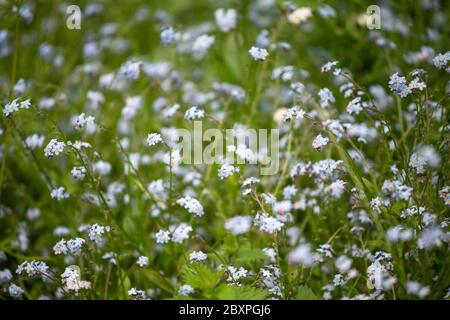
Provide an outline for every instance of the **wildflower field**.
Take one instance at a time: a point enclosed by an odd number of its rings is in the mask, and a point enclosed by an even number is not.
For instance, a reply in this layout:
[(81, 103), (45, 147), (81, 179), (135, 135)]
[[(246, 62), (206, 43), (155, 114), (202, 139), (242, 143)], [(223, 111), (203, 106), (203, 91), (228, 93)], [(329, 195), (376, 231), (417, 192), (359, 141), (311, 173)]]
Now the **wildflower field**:
[(450, 47), (450, 3), (445, 0), (386, 1), (171, 0), (161, 1), (62, 1), (0, 0), (0, 277), (0, 299), (286, 299), (293, 300), (348, 299), (450, 299), (450, 161)]

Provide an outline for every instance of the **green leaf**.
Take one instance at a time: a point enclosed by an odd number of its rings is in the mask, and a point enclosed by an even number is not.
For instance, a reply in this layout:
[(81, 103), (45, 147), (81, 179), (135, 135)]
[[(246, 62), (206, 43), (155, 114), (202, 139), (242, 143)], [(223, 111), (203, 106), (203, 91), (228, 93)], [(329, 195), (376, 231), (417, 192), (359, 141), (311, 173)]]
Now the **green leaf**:
[(253, 249), (247, 246), (238, 249), (235, 259), (236, 262), (243, 262), (252, 261), (260, 259), (266, 259), (266, 255), (264, 253), (261, 249)]
[(225, 300), (263, 300), (268, 296), (268, 292), (265, 290), (260, 288), (256, 288), (248, 286), (232, 286), (223, 284), (219, 288), (216, 295), (218, 299)]
[(308, 287), (303, 285), (298, 287), (296, 298), (298, 300), (320, 300), (320, 298), (316, 296), (312, 290)]
[(149, 269), (145, 269), (141, 271), (147, 278), (159, 288), (164, 290), (170, 293), (174, 293), (174, 289), (169, 281), (163, 277), (160, 273), (155, 270)]
[(187, 265), (183, 268), (182, 273), (182, 277), (184, 282), (190, 285), (194, 288), (199, 289), (205, 291), (212, 291), (215, 287), (224, 271), (217, 271), (211, 270), (208, 266), (201, 264), (194, 264), (192, 265)]

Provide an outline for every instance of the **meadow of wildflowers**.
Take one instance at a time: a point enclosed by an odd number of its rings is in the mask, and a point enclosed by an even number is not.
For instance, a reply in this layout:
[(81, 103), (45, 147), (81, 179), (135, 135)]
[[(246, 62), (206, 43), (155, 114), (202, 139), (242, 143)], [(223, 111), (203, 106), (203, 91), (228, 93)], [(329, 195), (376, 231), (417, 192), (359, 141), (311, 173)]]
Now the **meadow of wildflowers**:
[[(450, 165), (450, 82), (450, 3), (445, 0), (388, 1), (292, 1), (270, 0), (62, 1), (0, 0), (0, 193), (0, 299), (14, 299), (446, 299), (450, 299)], [(269, 135), (269, 146), (253, 148), (249, 130)], [(192, 138), (192, 149), (180, 148), (180, 132), (183, 140)], [(219, 139), (227, 132), (235, 135), (238, 142)], [(211, 162), (201, 153), (213, 149)], [(203, 136), (196, 136), (197, 128), (202, 128)]]

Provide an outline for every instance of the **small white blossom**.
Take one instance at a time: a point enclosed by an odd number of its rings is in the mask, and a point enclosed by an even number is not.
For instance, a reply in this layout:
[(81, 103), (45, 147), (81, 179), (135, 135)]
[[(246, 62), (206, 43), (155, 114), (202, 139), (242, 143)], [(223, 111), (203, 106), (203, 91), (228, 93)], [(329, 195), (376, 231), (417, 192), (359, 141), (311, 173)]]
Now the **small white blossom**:
[(331, 104), (335, 102), (335, 99), (332, 92), (327, 88), (322, 88), (318, 93), (318, 94), (320, 98), (320, 104), (322, 108), (328, 108)]
[(189, 238), (189, 233), (193, 230), (191, 226), (185, 223), (182, 223), (177, 226), (171, 226), (172, 237), (171, 240), (176, 243), (181, 243)]
[(83, 180), (85, 177), (87, 173), (87, 171), (85, 167), (79, 166), (80, 167), (76, 167), (72, 168), (71, 173), (72, 177), (76, 180)]
[(214, 15), (216, 23), (221, 31), (223, 32), (227, 32), (231, 30), (236, 28), (237, 13), (235, 9), (226, 9), (220, 8), (215, 10)]
[(162, 244), (168, 243), (170, 240), (170, 232), (166, 230), (159, 230), (155, 235), (156, 242)]
[(275, 218), (270, 216), (266, 213), (258, 213), (255, 217), (254, 222), (255, 226), (256, 226), (264, 233), (273, 234), (281, 230), (284, 225), (284, 223)]
[(194, 59), (199, 60), (203, 58), (206, 54), (211, 46), (215, 43), (215, 38), (216, 37), (205, 34), (196, 38), (192, 46), (192, 54)]
[(247, 232), (250, 230), (252, 223), (252, 217), (250, 216), (235, 216), (237, 217), (230, 218), (226, 220), (225, 225), (225, 229), (229, 231), (234, 235), (239, 235)]
[(321, 71), (322, 73), (326, 73), (328, 72), (335, 67), (338, 63), (338, 61), (332, 61), (328, 62), (321, 67)]
[(161, 31), (160, 35), (160, 39), (162, 44), (168, 46), (176, 43), (180, 40), (181, 36), (180, 33), (171, 27), (170, 27)]
[(228, 164), (224, 164), (218, 171), (218, 175), (221, 180), (223, 180), (231, 176), (235, 173), (239, 172), (239, 167), (236, 167)]
[(139, 290), (135, 288), (130, 288), (132, 289), (128, 290), (128, 295), (134, 300), (147, 300), (147, 297), (144, 291), (143, 290)]
[(193, 214), (198, 217), (202, 216), (204, 214), (204, 210), (203, 207), (198, 200), (189, 196), (187, 196), (177, 200), (177, 203), (183, 207), (188, 210), (189, 213)]
[(187, 110), (184, 116), (184, 118), (188, 121), (198, 120), (203, 118), (205, 115), (205, 114), (204, 110), (201, 109), (196, 106), (193, 106)]
[(320, 134), (313, 140), (312, 146), (314, 149), (320, 152), (322, 148), (328, 144), (330, 138), (324, 137)]
[(424, 286), (418, 282), (409, 280), (406, 284), (406, 290), (408, 294), (414, 295), (422, 299), (426, 297), (430, 292), (430, 287), (428, 286)]
[(297, 8), (288, 14), (287, 17), (288, 21), (293, 24), (298, 25), (308, 20), (312, 15), (312, 9), (308, 7), (299, 7), (301, 8)]
[(291, 120), (292, 119), (303, 119), (305, 114), (305, 112), (304, 110), (297, 107), (297, 106), (293, 106), (295, 107), (290, 108), (282, 115), (284, 123), (285, 122), (287, 122)]
[(95, 124), (95, 117), (91, 116), (87, 116), (83, 113), (80, 114), (80, 115), (73, 120), (72, 124), (75, 130), (79, 130), (85, 127), (86, 126), (91, 126)]
[(119, 70), (119, 74), (131, 80), (137, 80), (139, 77), (142, 64), (142, 62), (140, 61), (127, 61), (121, 66)]
[(194, 252), (190, 253), (189, 258), (191, 262), (194, 261), (198, 262), (203, 261), (207, 259), (207, 255), (201, 251), (192, 251)]
[(138, 256), (138, 259), (136, 263), (141, 267), (143, 268), (148, 266), (149, 261), (148, 257), (144, 256), (140, 256), (139, 258)]
[(69, 198), (69, 193), (66, 192), (63, 186), (55, 189), (54, 188), (51, 192), (51, 198), (52, 198), (58, 201), (68, 198)]
[(253, 46), (249, 49), (249, 53), (252, 58), (257, 61), (263, 61), (267, 58), (268, 54), (268, 52), (266, 49)]
[(390, 78), (389, 85), (390, 90), (400, 97), (400, 98), (404, 98), (410, 94), (411, 90), (408, 85), (405, 77), (398, 76), (398, 72), (393, 74)]
[(24, 290), (20, 287), (14, 284), (12, 284), (8, 287), (8, 291), (11, 297), (15, 299), (22, 297)]
[(188, 296), (194, 293), (195, 292), (194, 288), (187, 284), (180, 286), (179, 292), (178, 292), (180, 296)]
[(154, 146), (162, 142), (163, 140), (160, 134), (158, 133), (150, 133), (152, 134), (148, 134), (148, 136), (146, 140), (147, 145), (150, 146)]
[(75, 266), (71, 266), (66, 268), (63, 274), (61, 274), (62, 283), (64, 284), (66, 290), (68, 291), (72, 291), (77, 292), (82, 289), (88, 289), (91, 287), (91, 283), (88, 281), (81, 280), (80, 275), (79, 267)]
[(102, 240), (103, 234), (110, 231), (110, 227), (108, 226), (103, 226), (96, 224), (95, 224), (91, 226), (89, 230), (89, 237), (92, 241), (96, 243), (100, 243)]
[(44, 150), (44, 154), (48, 159), (52, 159), (55, 155), (58, 155), (63, 152), (65, 147), (65, 143), (64, 142), (60, 142), (57, 140), (56, 139), (52, 139), (45, 148)]
[(450, 73), (450, 67), (448, 64), (448, 63), (450, 60), (450, 51), (445, 52), (447, 53), (442, 54), (438, 54), (438, 55), (434, 57), (433, 62), (435, 66), (439, 69), (446, 70)]

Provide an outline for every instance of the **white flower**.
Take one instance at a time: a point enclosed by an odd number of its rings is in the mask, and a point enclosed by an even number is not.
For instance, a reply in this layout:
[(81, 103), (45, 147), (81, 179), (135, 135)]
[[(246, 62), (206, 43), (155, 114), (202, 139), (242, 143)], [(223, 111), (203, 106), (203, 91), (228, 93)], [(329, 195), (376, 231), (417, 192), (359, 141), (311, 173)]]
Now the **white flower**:
[(303, 119), (305, 114), (305, 112), (304, 110), (299, 108), (296, 106), (293, 107), (288, 109), (287, 110), (282, 116), (284, 122), (287, 122), (294, 118), (297, 119)]
[(405, 185), (400, 181), (396, 180), (395, 181), (387, 180), (383, 182), (382, 188), (382, 192), (387, 195), (390, 195), (393, 199), (398, 200), (408, 200), (412, 193), (412, 188)]
[(77, 180), (83, 180), (85, 177), (87, 173), (87, 171), (85, 167), (79, 166), (80, 167), (75, 167), (71, 170), (71, 174), (74, 179)]
[(298, 190), (297, 189), (295, 186), (296, 185), (289, 185), (284, 188), (282, 194), (283, 192), (283, 197), (286, 199), (290, 199), (294, 196), (295, 196)]
[(82, 238), (76, 237), (78, 238), (71, 239), (66, 242), (66, 246), (70, 255), (76, 256), (80, 255), (83, 245), (85, 242), (86, 241)]
[(8, 291), (11, 297), (15, 299), (19, 298), (23, 295), (24, 291), (22, 288), (14, 284), (12, 284), (8, 287)]
[(134, 300), (146, 300), (147, 298), (145, 292), (142, 290), (138, 290), (135, 288), (130, 288), (132, 289), (128, 290), (128, 295)]
[(179, 290), (179, 295), (182, 296), (188, 296), (193, 293), (195, 292), (194, 288), (187, 284), (181, 286)]
[(176, 243), (181, 243), (185, 240), (189, 238), (189, 233), (193, 230), (191, 226), (185, 223), (182, 223), (177, 226), (171, 226), (170, 229), (172, 233), (172, 238), (171, 240)]
[(69, 253), (70, 255), (77, 256), (81, 253), (82, 247), (85, 242), (85, 240), (81, 238), (74, 238), (76, 239), (71, 239), (67, 241), (64, 240), (66, 239), (62, 239), (58, 242), (57, 242), (53, 248), (53, 250), (56, 255), (63, 254), (65, 255)]
[(184, 116), (184, 117), (187, 121), (191, 121), (201, 119), (205, 116), (205, 114), (204, 110), (201, 109), (196, 106), (193, 106), (187, 110)]
[(257, 155), (249, 148), (244, 144), (239, 144), (235, 150), (236, 155), (240, 157), (240, 158), (244, 160), (248, 163), (255, 163), (257, 160)]
[(103, 238), (102, 239), (103, 234), (110, 231), (110, 227), (108, 226), (103, 226), (96, 224), (95, 224), (91, 226), (89, 230), (89, 237), (93, 242), (97, 243), (101, 242)]
[(65, 143), (63, 142), (59, 142), (58, 140), (54, 139), (52, 139), (45, 148), (44, 150), (44, 154), (48, 159), (52, 159), (54, 157), (52, 156), (58, 155), (63, 152), (65, 147)]
[(119, 75), (125, 76), (127, 78), (131, 80), (137, 80), (139, 77), (141, 67), (142, 63), (141, 61), (127, 61), (120, 67), (119, 71)]
[(342, 180), (338, 179), (326, 187), (326, 192), (330, 194), (333, 198), (340, 198), (343, 193), (345, 190), (345, 184), (347, 183)]
[(193, 214), (198, 217), (202, 216), (204, 214), (204, 210), (203, 207), (198, 200), (189, 196), (187, 196), (177, 200), (177, 203), (183, 207), (188, 210), (189, 213)]
[(351, 114), (355, 114), (357, 115), (362, 111), (364, 106), (366, 105), (365, 103), (361, 101), (361, 97), (357, 97), (353, 99), (347, 104), (346, 109), (347, 113)]
[(438, 247), (442, 245), (442, 241), (446, 236), (448, 237), (442, 230), (439, 226), (432, 226), (422, 231), (417, 242), (419, 248), (422, 249), (430, 249), (434, 247)]
[(408, 85), (409, 88), (413, 91), (417, 90), (419, 91), (423, 91), (427, 87), (425, 83), (418, 78), (414, 78)]
[(255, 217), (254, 221), (254, 225), (258, 227), (259, 227), (260, 231), (265, 233), (272, 234), (277, 232), (281, 230), (284, 225), (284, 223), (275, 218), (270, 216), (266, 213), (258, 213)]
[(250, 230), (252, 223), (252, 217), (250, 216), (235, 216), (237, 217), (230, 218), (226, 220), (225, 225), (225, 229), (229, 231), (234, 235), (239, 235), (247, 232)]
[(306, 267), (311, 267), (314, 263), (315, 262), (313, 253), (311, 251), (311, 245), (307, 243), (306, 244), (302, 244), (297, 247), (292, 251), (289, 254), (289, 258), (288, 256), (289, 263), (296, 264), (300, 264), (305, 266)]
[(242, 194), (244, 195), (247, 195), (251, 193), (252, 189), (256, 184), (260, 183), (260, 179), (254, 177), (250, 177), (246, 179), (245, 179), (241, 187), (245, 189), (243, 190)]
[(317, 252), (326, 257), (332, 258), (333, 257), (333, 253), (332, 246), (329, 244), (321, 244), (318, 249), (316, 249)]
[(89, 91), (87, 92), (88, 106), (91, 108), (95, 110), (99, 108), (99, 106), (103, 105), (105, 101), (105, 98), (102, 92), (96, 91)]
[(55, 199), (58, 201), (68, 198), (69, 198), (69, 194), (65, 191), (64, 187), (58, 187), (60, 188), (53, 189), (51, 192), (51, 198)]
[(328, 62), (321, 67), (321, 71), (322, 73), (326, 73), (328, 72), (335, 67), (338, 63), (338, 61), (330, 61)]
[(68, 250), (66, 245), (66, 241), (63, 239), (62, 239), (54, 245), (53, 250), (55, 255), (64, 254), (66, 254)]
[(382, 207), (386, 207), (389, 205), (389, 201), (387, 200), (382, 199), (379, 197), (375, 197), (370, 201), (370, 205), (372, 209), (378, 213), (381, 213), (381, 209)]
[(323, 147), (327, 145), (329, 141), (329, 138), (325, 137), (321, 137), (323, 136), (320, 134), (313, 140), (312, 146), (314, 149), (320, 152), (322, 148)]
[(418, 174), (424, 174), (427, 167), (431, 168), (435, 168), (440, 165), (441, 159), (441, 155), (435, 151), (434, 147), (430, 145), (423, 145), (418, 147), (416, 151), (410, 156), (409, 166), (415, 169)]
[(91, 283), (88, 281), (84, 281), (80, 279), (80, 274), (79, 267), (77, 266), (71, 266), (66, 268), (63, 274), (61, 274), (62, 282), (64, 285), (66, 290), (69, 291), (73, 291), (77, 292), (81, 289), (88, 289), (91, 287)]
[(404, 98), (411, 93), (411, 90), (408, 85), (407, 82), (406, 78), (404, 77), (399, 76), (397, 71), (397, 73), (392, 74), (390, 78), (389, 85), (390, 90), (400, 97), (400, 98)]
[(102, 176), (106, 176), (107, 175), (111, 172), (112, 168), (111, 164), (108, 163), (108, 162), (101, 160), (93, 164), (93, 170), (96, 174), (97, 173)]
[(408, 294), (414, 295), (418, 297), (423, 299), (424, 298), (430, 293), (430, 287), (428, 286), (424, 286), (418, 282), (409, 280), (409, 281), (406, 282), (406, 290)]
[(79, 130), (83, 128), (85, 125), (90, 126), (95, 125), (95, 117), (91, 116), (87, 116), (83, 113), (80, 114), (80, 115), (73, 120), (72, 124), (75, 130)]
[(29, 208), (26, 213), (27, 219), (31, 221), (37, 220), (40, 216), (41, 212), (39, 208)]
[(318, 93), (318, 94), (320, 98), (320, 104), (322, 108), (328, 108), (329, 105), (335, 102), (335, 99), (332, 92), (327, 88), (322, 88)]
[(245, 278), (248, 274), (248, 270), (247, 270), (242, 267), (239, 268), (239, 269), (233, 266), (229, 266), (228, 265), (227, 270), (230, 275), (227, 279), (227, 282), (236, 284), (241, 278)]
[(235, 173), (239, 172), (239, 167), (235, 167), (231, 165), (227, 164), (224, 164), (218, 171), (218, 175), (221, 180), (225, 179), (234, 174)]
[(193, 44), (192, 49), (193, 58), (197, 60), (199, 60), (203, 58), (206, 54), (210, 47), (214, 44), (215, 40), (215, 37), (204, 34), (196, 38)]
[(154, 146), (162, 142), (163, 140), (160, 134), (158, 133), (150, 133), (152, 134), (148, 134), (146, 141), (147, 145), (150, 146)]
[(412, 239), (414, 235), (414, 231), (411, 229), (405, 228), (402, 226), (397, 226), (389, 228), (386, 232), (386, 237), (389, 242), (394, 243), (401, 241), (402, 242), (407, 241)]
[(48, 272), (48, 267), (46, 263), (41, 261), (37, 261), (33, 260), (34, 261), (25, 261), (18, 266), (16, 272), (16, 274), (21, 275), (25, 273), (28, 277), (33, 277), (46, 275)]
[(312, 15), (312, 9), (308, 7), (302, 7), (296, 9), (287, 15), (287, 18), (290, 23), (298, 25), (299, 24), (308, 20)]
[(158, 200), (166, 200), (168, 196), (168, 192), (167, 192), (165, 183), (162, 179), (158, 179), (158, 180), (153, 181), (149, 184), (147, 188), (154, 198)]
[(147, 267), (149, 262), (149, 261), (148, 257), (144, 256), (140, 256), (139, 258), (138, 256), (138, 259), (136, 263), (141, 267), (144, 268), (142, 267)]
[(25, 145), (26, 144), (28, 148), (33, 149), (40, 147), (43, 145), (45, 137), (42, 135), (38, 134), (35, 134), (28, 136), (25, 141)]
[(9, 117), (12, 113), (16, 112), (20, 109), (29, 109), (31, 103), (30, 99), (22, 100), (24, 101), (19, 102), (19, 99), (14, 99), (14, 100), (6, 104), (3, 109), (3, 114), (7, 117)]
[(166, 230), (160, 230), (155, 234), (156, 242), (160, 244), (164, 244), (169, 242), (170, 240), (170, 232)]
[(194, 261), (198, 262), (203, 261), (207, 259), (207, 254), (206, 254), (201, 251), (193, 251), (189, 256), (190, 261)]
[(449, 51), (444, 54), (438, 54), (438, 55), (434, 57), (433, 62), (436, 67), (440, 69), (444, 70), (446, 69), (450, 74), (450, 66), (449, 68), (448, 63), (450, 60), (450, 51)]
[(227, 32), (231, 30), (236, 28), (237, 13), (235, 9), (226, 9), (220, 8), (216, 10), (215, 9), (214, 15), (216, 23), (221, 31), (223, 32)]
[(29, 108), (31, 105), (31, 101), (30, 99), (26, 99), (26, 100), (21, 101), (20, 106), (21, 109), (29, 109)]
[(262, 61), (266, 59), (268, 55), (268, 51), (266, 49), (253, 46), (248, 51), (250, 55), (254, 60), (258, 61)]
[(166, 46), (174, 44), (179, 41), (179, 40), (181, 37), (180, 33), (175, 30), (171, 27), (170, 27), (161, 31), (160, 36), (161, 43)]
[(339, 271), (341, 273), (345, 273), (350, 270), (350, 269), (352, 265), (352, 259), (351, 259), (344, 255), (342, 255), (337, 258), (335, 262), (336, 267)]
[(180, 107), (180, 105), (179, 104), (175, 104), (172, 106), (167, 108), (162, 111), (162, 115), (166, 118), (170, 118), (174, 116)]

